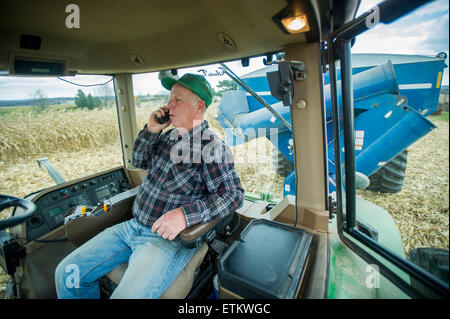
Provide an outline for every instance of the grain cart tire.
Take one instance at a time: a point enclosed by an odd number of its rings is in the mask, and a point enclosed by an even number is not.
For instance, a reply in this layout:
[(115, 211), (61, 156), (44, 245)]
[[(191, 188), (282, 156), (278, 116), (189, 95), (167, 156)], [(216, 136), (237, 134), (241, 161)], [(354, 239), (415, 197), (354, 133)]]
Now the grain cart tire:
[(284, 177), (288, 176), (294, 168), (294, 164), (287, 158), (276, 148), (272, 148), (271, 156), (272, 160), (272, 165), (276, 173)]
[[(408, 259), (412, 262), (444, 282), (447, 283), (449, 282), (449, 250), (447, 249), (426, 247), (421, 247), (410, 251)], [(411, 285), (424, 295), (426, 297), (435, 297), (432, 295), (430, 295), (429, 289), (426, 288), (419, 282), (413, 277), (411, 277)]]
[(407, 157), (408, 151), (404, 150), (381, 168), (371, 175), (369, 176), (370, 184), (367, 189), (372, 191), (384, 193), (396, 193), (402, 190), (406, 170), (407, 162)]

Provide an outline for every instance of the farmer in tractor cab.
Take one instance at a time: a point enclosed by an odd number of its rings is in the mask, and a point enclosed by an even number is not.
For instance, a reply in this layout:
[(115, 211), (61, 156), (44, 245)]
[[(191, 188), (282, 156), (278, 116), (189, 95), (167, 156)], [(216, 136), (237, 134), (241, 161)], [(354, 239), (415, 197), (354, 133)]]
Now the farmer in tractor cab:
[[(242, 206), (245, 193), (236, 172), (229, 147), (208, 128), (208, 122), (203, 119), (206, 108), (211, 104), (213, 96), (211, 86), (205, 78), (199, 75), (188, 73), (178, 79), (169, 76), (161, 79), (162, 86), (171, 91), (168, 104), (152, 113), (136, 139), (132, 151), (133, 163), (135, 167), (147, 170), (147, 174), (141, 185), (132, 209), (133, 218), (129, 220), (106, 229), (79, 247), (60, 262), (55, 273), (57, 298), (100, 298), (99, 279), (123, 263), (128, 262), (128, 267), (119, 284), (113, 292), (110, 298), (159, 298), (191, 259), (196, 250), (183, 247), (177, 235), (189, 226), (223, 218)], [(157, 121), (168, 111), (170, 119), (161, 124)], [(78, 271), (79, 281), (68, 278)], [(161, 132), (172, 124), (175, 128)]]

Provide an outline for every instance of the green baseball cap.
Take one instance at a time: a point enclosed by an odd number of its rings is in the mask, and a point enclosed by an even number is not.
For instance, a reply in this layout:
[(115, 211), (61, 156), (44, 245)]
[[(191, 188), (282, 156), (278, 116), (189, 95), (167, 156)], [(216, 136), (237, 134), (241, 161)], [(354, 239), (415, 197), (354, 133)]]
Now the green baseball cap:
[(170, 91), (175, 83), (177, 83), (186, 87), (199, 96), (205, 103), (207, 108), (211, 104), (213, 97), (212, 89), (210, 84), (203, 76), (195, 74), (189, 73), (185, 73), (181, 78), (177, 79), (170, 77), (165, 77), (161, 79), (161, 83), (163, 87)]

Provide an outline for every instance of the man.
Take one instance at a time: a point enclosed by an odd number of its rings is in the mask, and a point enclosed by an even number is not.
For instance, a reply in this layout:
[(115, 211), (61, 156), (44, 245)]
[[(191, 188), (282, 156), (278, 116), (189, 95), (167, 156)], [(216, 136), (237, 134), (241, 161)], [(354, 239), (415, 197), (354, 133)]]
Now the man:
[[(180, 232), (190, 226), (226, 216), (242, 206), (244, 194), (230, 154), (230, 149), (213, 133), (208, 129), (208, 123), (203, 118), (205, 110), (212, 103), (212, 88), (203, 76), (192, 74), (186, 74), (178, 80), (167, 77), (161, 80), (162, 86), (171, 91), (169, 103), (151, 114), (147, 123), (138, 135), (133, 148), (133, 166), (147, 170), (147, 175), (141, 185), (133, 206), (133, 218), (105, 230), (75, 250), (58, 265), (55, 275), (58, 298), (100, 298), (98, 279), (125, 262), (129, 262), (127, 269), (111, 298), (159, 298), (191, 259), (197, 249), (184, 248), (177, 237)], [(169, 121), (161, 124), (156, 120), (168, 111), (170, 115)], [(172, 124), (175, 128), (163, 133), (161, 132)], [(76, 272), (78, 278), (72, 278)]]

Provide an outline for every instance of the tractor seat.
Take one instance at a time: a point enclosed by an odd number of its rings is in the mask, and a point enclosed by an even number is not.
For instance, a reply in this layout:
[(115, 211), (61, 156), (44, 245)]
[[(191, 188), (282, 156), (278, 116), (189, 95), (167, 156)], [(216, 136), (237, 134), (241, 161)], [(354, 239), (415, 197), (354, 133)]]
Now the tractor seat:
[[(200, 266), (208, 251), (208, 242), (211, 242), (215, 238), (216, 232), (222, 231), (226, 225), (230, 223), (233, 217), (233, 213), (220, 220), (215, 220), (205, 224), (199, 224), (191, 226), (180, 233), (179, 236), (184, 246), (188, 248), (199, 248), (194, 255), (182, 271), (178, 275), (173, 282), (160, 298), (164, 299), (182, 299), (186, 298), (192, 287), (195, 277), (196, 269)], [(129, 263), (124, 263), (113, 270), (109, 272), (106, 276), (109, 279), (116, 285), (118, 285), (126, 270)]]

